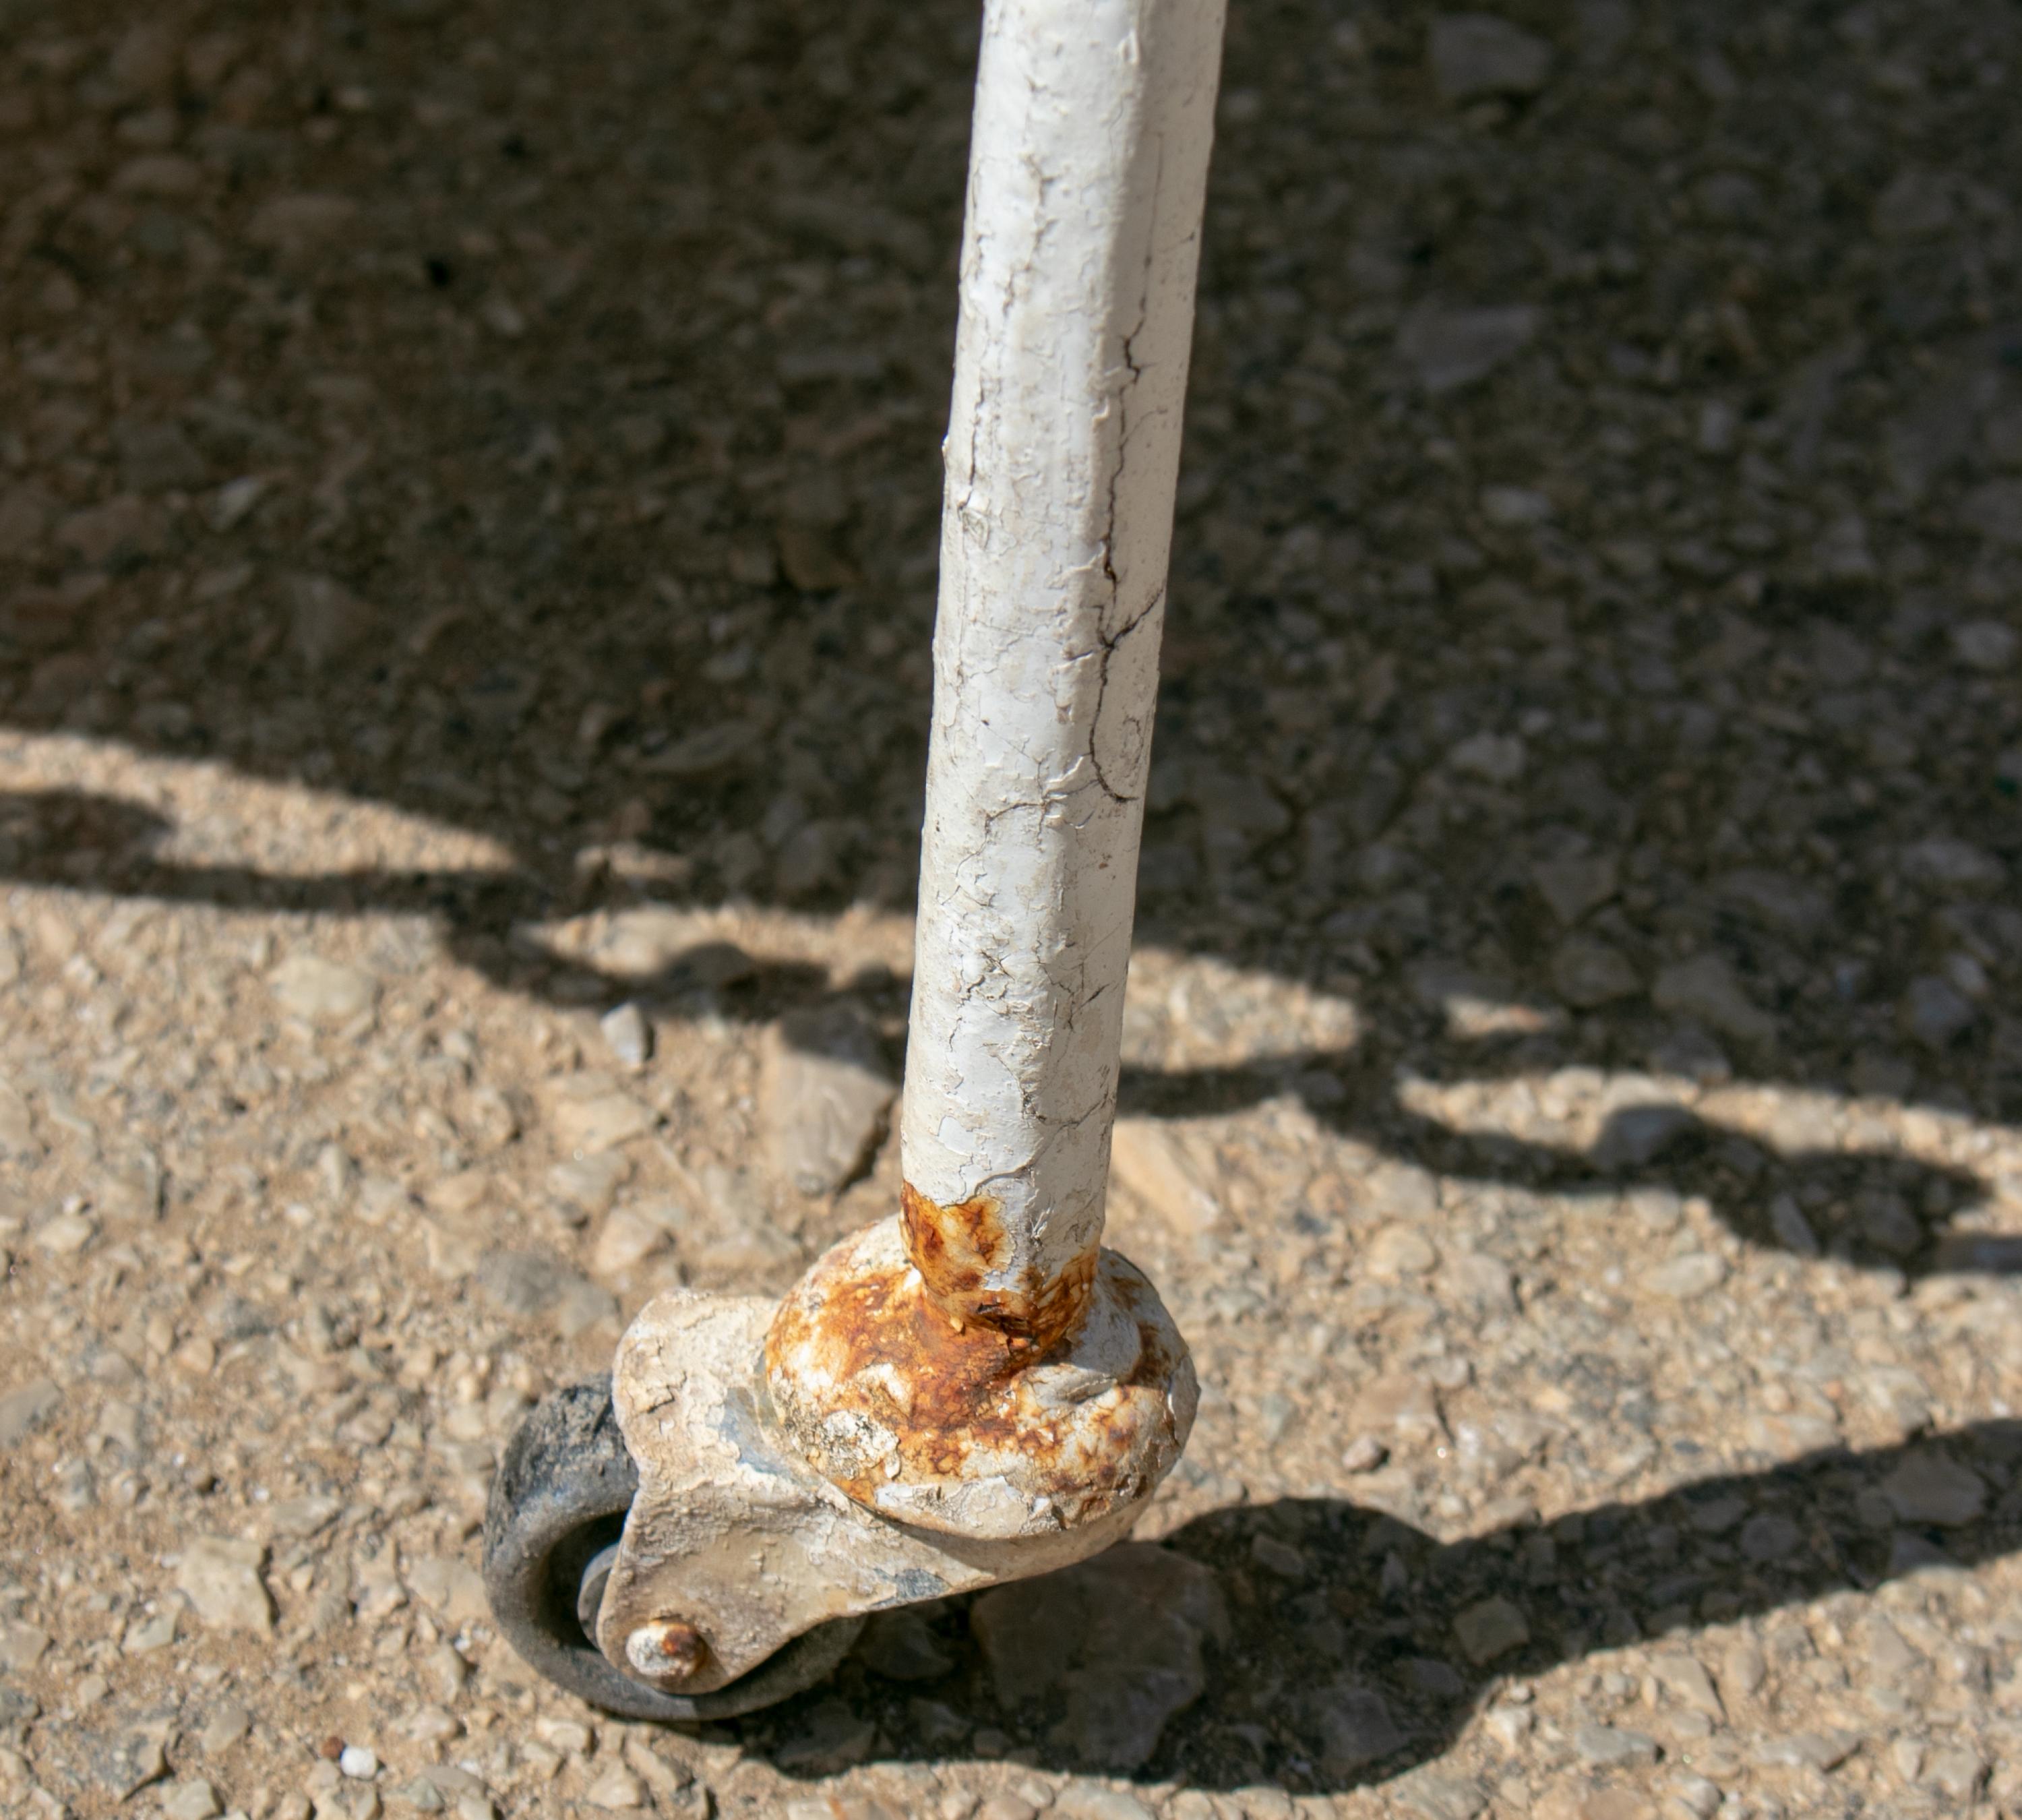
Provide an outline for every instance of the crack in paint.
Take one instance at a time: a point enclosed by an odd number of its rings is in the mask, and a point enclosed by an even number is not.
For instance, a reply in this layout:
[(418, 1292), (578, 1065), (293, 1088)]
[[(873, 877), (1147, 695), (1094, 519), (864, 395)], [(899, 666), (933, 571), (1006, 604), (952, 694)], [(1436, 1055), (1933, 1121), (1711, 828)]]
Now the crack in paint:
[[(1004, 16), (992, 4), (976, 120), (947, 484), (929, 812), (924, 839), (916, 1051), (900, 1134), (907, 1181), (954, 1206), (1001, 1190), (998, 1215), (1019, 1267), (1056, 1275), (1063, 1257), (1093, 1249), (1101, 1229), (1108, 1130), (1114, 1113), (1134, 868), (1154, 721), (1170, 515), (1205, 131), (1194, 101), (1214, 90), (1206, 42), (1179, 24), (1149, 46), (1156, 71), (1068, 60), (1071, 29), (1057, 40), (995, 36)], [(1193, 73), (1176, 110), (1163, 60), (1175, 54)]]

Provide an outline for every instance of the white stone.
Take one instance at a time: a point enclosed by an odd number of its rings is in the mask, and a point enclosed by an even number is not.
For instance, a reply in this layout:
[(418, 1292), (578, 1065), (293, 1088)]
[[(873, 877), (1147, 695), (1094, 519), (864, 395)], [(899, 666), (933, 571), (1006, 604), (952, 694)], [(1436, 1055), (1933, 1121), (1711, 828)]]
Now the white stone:
[(175, 1639), (179, 1621), (177, 1608), (172, 1605), (130, 1625), (122, 1640), (122, 1653), (131, 1656), (144, 1656), (170, 1646)]
[(1344, 1450), (1341, 1457), (1342, 1469), (1351, 1474), (1360, 1475), (1373, 1471), (1381, 1466), (1387, 1456), (1387, 1449), (1383, 1442), (1373, 1434), (1364, 1434), (1356, 1437)]
[(1393, 1224), (1380, 1229), (1368, 1241), (1363, 1258), (1370, 1274), (1380, 1279), (1422, 1276), (1431, 1272), (1438, 1263), (1438, 1253), (1430, 1241), (1414, 1227)]
[(206, 1780), (195, 1778), (170, 1784), (161, 1796), (162, 1811), (166, 1820), (213, 1820), (224, 1811), (214, 1785)]
[(599, 1021), (600, 1029), (615, 1058), (628, 1069), (636, 1071), (643, 1069), (652, 1053), (653, 1036), (651, 1027), (638, 1004), (629, 1000), (606, 1013)]
[(1505, 527), (1521, 527), (1546, 522), (1553, 516), (1553, 503), (1547, 495), (1529, 488), (1504, 485), (1484, 488), (1479, 500), (1483, 516), (1493, 524)]
[(251, 1730), (252, 1716), (248, 1709), (235, 1701), (225, 1700), (212, 1709), (197, 1734), (199, 1745), (208, 1756), (227, 1750), (243, 1739)]
[(593, 1805), (609, 1811), (640, 1807), (648, 1799), (646, 1787), (637, 1775), (620, 1762), (610, 1764), (592, 1782), (586, 1792), (586, 1798)]
[(1717, 1721), (1725, 1720), (1725, 1711), (1708, 1672), (1694, 1657), (1681, 1654), (1661, 1654), (1653, 1657), (1651, 1662), (1652, 1674), (1665, 1691), (1683, 1705)]
[(1951, 635), (1953, 647), (1962, 663), (1974, 669), (1995, 673), (2008, 668), (2014, 660), (2018, 641), (2013, 628), (1998, 620), (1977, 620), (1954, 628)]
[(1659, 974), (1652, 991), (1652, 999), (1659, 1009), (1697, 1020), (1739, 1040), (1757, 1044), (1773, 1040), (1777, 1028), (1776, 1019), (1752, 1003), (1728, 962), (1715, 954), (1704, 953), (1666, 967)]
[(272, 197), (254, 210), (246, 227), (246, 238), (255, 244), (293, 252), (323, 243), (348, 231), (359, 212), (356, 200), (340, 195), (307, 192), (285, 194)]
[(371, 976), (356, 968), (310, 954), (292, 956), (268, 975), (268, 986), (278, 1005), (288, 1014), (319, 1025), (344, 1025), (374, 1009), (378, 988)]
[(1973, 1522), (1984, 1509), (1987, 1486), (1978, 1473), (1935, 1449), (1924, 1449), (1911, 1453), (1881, 1483), (1879, 1489), (1900, 1522), (1957, 1527)]
[(1552, 983), (1560, 996), (1576, 1009), (1589, 1009), (1636, 995), (1642, 984), (1633, 964), (1617, 949), (1593, 937), (1579, 935), (1569, 937), (1554, 952), (1552, 961)]
[(865, 1169), (887, 1123), (897, 1089), (880, 1054), (875, 1029), (855, 1007), (843, 1003), (790, 1016), (766, 1033), (760, 1083), (761, 1117), (771, 1160), (776, 1171), (805, 1194), (833, 1194)]
[(635, 1735), (626, 1738), (623, 1749), (624, 1763), (638, 1775), (660, 1803), (670, 1805), (692, 1785), (694, 1778), (684, 1763), (668, 1761), (642, 1738)]
[(1454, 769), (1490, 782), (1505, 784), (1514, 783), (1523, 776), (1527, 758), (1524, 741), (1520, 738), (1484, 732), (1473, 736), (1454, 747), (1448, 757)]
[(1538, 863), (1531, 868), (1532, 879), (1560, 923), (1569, 926), (1615, 894), (1618, 886), (1618, 865), (1614, 856), (1604, 854)]
[(1951, 836), (1932, 835), (1904, 848), (1901, 864), (1905, 875), (1914, 880), (1942, 886), (1976, 890), (2002, 885), (2006, 880), (2006, 869), (1997, 857), (1970, 842)]
[(547, 1186), (568, 1215), (585, 1219), (596, 1217), (608, 1210), (617, 1191), (632, 1171), (631, 1160), (619, 1153), (608, 1150), (593, 1156), (567, 1158), (549, 1171)]
[(591, 1269), (601, 1277), (620, 1277), (668, 1244), (669, 1222), (656, 1216), (654, 1206), (627, 1205), (614, 1208), (604, 1220), (592, 1253)]
[(1651, 1293), (1682, 1300), (1692, 1299), (1717, 1287), (1725, 1278), (1728, 1267), (1717, 1254), (1700, 1252), (1685, 1254), (1643, 1273), (1640, 1279), (1642, 1288)]
[(656, 1127), (659, 1116), (641, 1102), (619, 1091), (598, 1091), (576, 1083), (565, 1084), (553, 1098), (552, 1118), (557, 1139), (564, 1148), (577, 1157), (589, 1157), (613, 1149)]
[(1542, 320), (1542, 312), (1534, 305), (1517, 305), (1454, 309), (1429, 303), (1413, 310), (1401, 323), (1396, 338), (1396, 354), (1415, 373), (1425, 391), (1436, 396), (1456, 390), (1484, 378), (1532, 341)]
[(1470, 1661), (1480, 1666), (1528, 1643), (1531, 1633), (1522, 1611), (1507, 1599), (1495, 1596), (1464, 1609), (1454, 1621), (1455, 1639)]
[(1351, 1427), (1381, 1436), (1387, 1431), (1411, 1439), (1429, 1440), (1444, 1434), (1444, 1423), (1434, 1388), (1422, 1377), (1400, 1371), (1378, 1377), (1360, 1391), (1352, 1405)]
[(443, 1615), (453, 1628), (487, 1621), (489, 1609), (481, 1573), (470, 1562), (454, 1555), (420, 1557), (407, 1562), (402, 1571), (405, 1586), (417, 1599)]
[(1495, 15), (1475, 13), (1443, 15), (1433, 20), (1429, 38), (1429, 57), (1435, 87), (1445, 101), (1456, 104), (1497, 96), (1528, 96), (1541, 90), (1549, 78), (1554, 56), (1549, 42)]
[(199, 1537), (185, 1544), (177, 1570), (177, 1584), (188, 1597), (200, 1619), (210, 1628), (246, 1631), (264, 1635), (272, 1631), (272, 1606), (260, 1573), (265, 1552), (261, 1544), (236, 1539)]
[(1899, 1023), (1905, 1035), (1933, 1052), (1944, 1052), (1974, 1023), (1977, 1014), (1973, 1004), (1948, 979), (1935, 975), (1920, 975), (1912, 979), (1905, 989), (1898, 1007)]
[(24, 1673), (34, 1668), (53, 1641), (48, 1633), (35, 1625), (17, 1621), (0, 1621), (0, 1667)]
[(0, 1396), (0, 1447), (11, 1447), (42, 1425), (61, 1403), (62, 1392), (53, 1380), (44, 1376)]
[(1710, 1820), (1725, 1798), (1719, 1785), (1702, 1774), (1689, 1774), (1680, 1776), (1672, 1785), (1672, 1800), (1693, 1820)]
[(1061, 1816), (1063, 1820), (1154, 1820), (1151, 1811), (1131, 1795), (1085, 1781), (1074, 1781), (1064, 1786), (1055, 1798), (1051, 1811)]
[(1112, 1135), (1111, 1166), (1113, 1182), (1143, 1203), (1148, 1210), (1181, 1231), (1193, 1233), (1206, 1231), (1221, 1219), (1222, 1210), (1207, 1181), (1205, 1171), (1182, 1134), (1165, 1121), (1132, 1116), (1117, 1120)]

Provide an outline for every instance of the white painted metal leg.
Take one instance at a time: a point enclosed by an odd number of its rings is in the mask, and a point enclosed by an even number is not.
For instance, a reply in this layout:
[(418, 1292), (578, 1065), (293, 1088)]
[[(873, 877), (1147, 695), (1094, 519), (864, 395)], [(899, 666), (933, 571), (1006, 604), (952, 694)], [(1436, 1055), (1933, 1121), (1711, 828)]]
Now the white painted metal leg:
[(957, 1318), (1043, 1339), (1068, 1323), (1089, 1281), (1101, 1228), (1198, 261), (1224, 15), (1222, 0), (991, 0), (986, 9), (973, 131), (943, 520), (934, 697), (910, 1047), (901, 1128), (909, 1249), (940, 1306)]
[[(618, 1350), (611, 1398), (637, 1484), (615, 1556), (597, 1555), (596, 1638), (622, 1709), (699, 1717), (764, 1702), (834, 1658), (836, 1619), (1051, 1570), (1123, 1535), (1185, 1445), (1199, 1393), (1187, 1347), (1144, 1275), (1100, 1246), (1223, 0), (988, 0), (976, 105), (947, 478), (914, 1002), (903, 1116), (903, 1212), (833, 1246), (767, 1319), (763, 1304), (666, 1291), (641, 1312)], [(554, 1554), (543, 1529), (539, 1546), (491, 1551), (504, 1563)], [(507, 1543), (520, 1535), (507, 1498), (495, 1526)], [(763, 1326), (763, 1394), (750, 1377)]]

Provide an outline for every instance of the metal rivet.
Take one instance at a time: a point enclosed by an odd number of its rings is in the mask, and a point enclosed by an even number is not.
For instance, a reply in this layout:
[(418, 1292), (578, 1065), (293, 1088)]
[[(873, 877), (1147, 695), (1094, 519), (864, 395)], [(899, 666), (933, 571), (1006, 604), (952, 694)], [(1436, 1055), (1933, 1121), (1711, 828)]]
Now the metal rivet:
[(709, 1657), (709, 1644), (694, 1625), (678, 1617), (651, 1621), (632, 1630), (625, 1645), (627, 1660), (637, 1672), (655, 1683), (679, 1684), (690, 1680), (699, 1672)]

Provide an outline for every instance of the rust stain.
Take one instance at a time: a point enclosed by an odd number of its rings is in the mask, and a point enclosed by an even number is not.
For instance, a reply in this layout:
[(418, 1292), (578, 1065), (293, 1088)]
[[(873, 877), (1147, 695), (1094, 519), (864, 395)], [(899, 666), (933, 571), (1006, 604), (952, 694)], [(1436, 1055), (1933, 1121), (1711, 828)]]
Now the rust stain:
[(777, 1319), (767, 1348), (776, 1358), (810, 1343), (824, 1370), (839, 1383), (855, 1381), (881, 1387), (871, 1398), (886, 1425), (930, 1456), (936, 1443), (958, 1432), (965, 1442), (1011, 1444), (1018, 1432), (1011, 1407), (1012, 1380), (1036, 1358), (1030, 1343), (980, 1324), (957, 1326), (899, 1270), (856, 1278), (836, 1287), (815, 1310), (790, 1301)]
[(1096, 1269), (1097, 1254), (1093, 1248), (1049, 1281), (1028, 1265), (1009, 1284), (985, 1282), (989, 1274), (1002, 1277), (1012, 1254), (1011, 1238), (1001, 1223), (999, 1202), (984, 1195), (954, 1204), (937, 1204), (907, 1184), (901, 1184), (901, 1226), (908, 1255), (940, 1310), (960, 1328), (982, 1327), (1044, 1350), (1072, 1328), (1086, 1306)]
[(633, 1667), (653, 1683), (673, 1689), (691, 1683), (710, 1661), (710, 1651), (706, 1640), (692, 1623), (678, 1618), (654, 1621), (636, 1629), (626, 1640), (626, 1654)]
[[(787, 1354), (817, 1359), (824, 1376), (853, 1387), (850, 1402), (898, 1438), (899, 1459), (904, 1468), (954, 1477), (980, 1433), (1006, 1442), (1016, 1434), (1005, 1389), (1022, 1361), (1007, 1336), (980, 1325), (957, 1328), (900, 1270), (856, 1278), (838, 1287), (815, 1307), (790, 1298), (768, 1336), (768, 1357), (774, 1369)], [(885, 1466), (881, 1460), (837, 1482), (849, 1496), (873, 1507)]]
[[(1019, 1393), (1021, 1375), (1066, 1353), (1071, 1343), (1057, 1336), (1049, 1347), (980, 1323), (958, 1326), (937, 1307), (910, 1270), (869, 1274), (837, 1285), (816, 1307), (790, 1297), (768, 1336), (768, 1365), (775, 1369), (787, 1355), (817, 1358), (825, 1374), (854, 1388), (849, 1402), (896, 1438), (898, 1474), (910, 1481), (959, 1479), (972, 1454), (1022, 1456), (1049, 1478), (1057, 1474), (1075, 1500), (1107, 1506), (1133, 1477), (1122, 1452), (1103, 1449), (1108, 1459), (1066, 1458), (1086, 1449), (1090, 1411), (1081, 1410), (1082, 1447), (1068, 1449), (1062, 1431), (1066, 1423), (1039, 1419)], [(891, 1475), (889, 1464), (881, 1460), (834, 1481), (848, 1495), (875, 1508), (877, 1492)], [(1141, 1359), (1133, 1383), (1147, 1368)]]
[[(839, 1244), (782, 1303), (766, 1334), (766, 1372), (776, 1409), (802, 1452), (834, 1486), (871, 1509), (985, 1482), (1009, 1483), (1029, 1500), (1029, 1522), (1074, 1527), (1145, 1496), (1182, 1445), (1192, 1409), (1172, 1402), (1173, 1384), (1191, 1376), (1184, 1344), (1170, 1328), (1148, 1280), (1124, 1259), (1094, 1249), (1051, 1283), (1007, 1293), (999, 1281), (986, 1288), (972, 1259), (1010, 1254), (991, 1208), (942, 1209), (909, 1190), (901, 1219)], [(1087, 1312), (1104, 1296), (1137, 1343), (1126, 1366), (1113, 1332), (1082, 1356)], [(920, 1266), (921, 1257), (948, 1266), (936, 1285)]]

